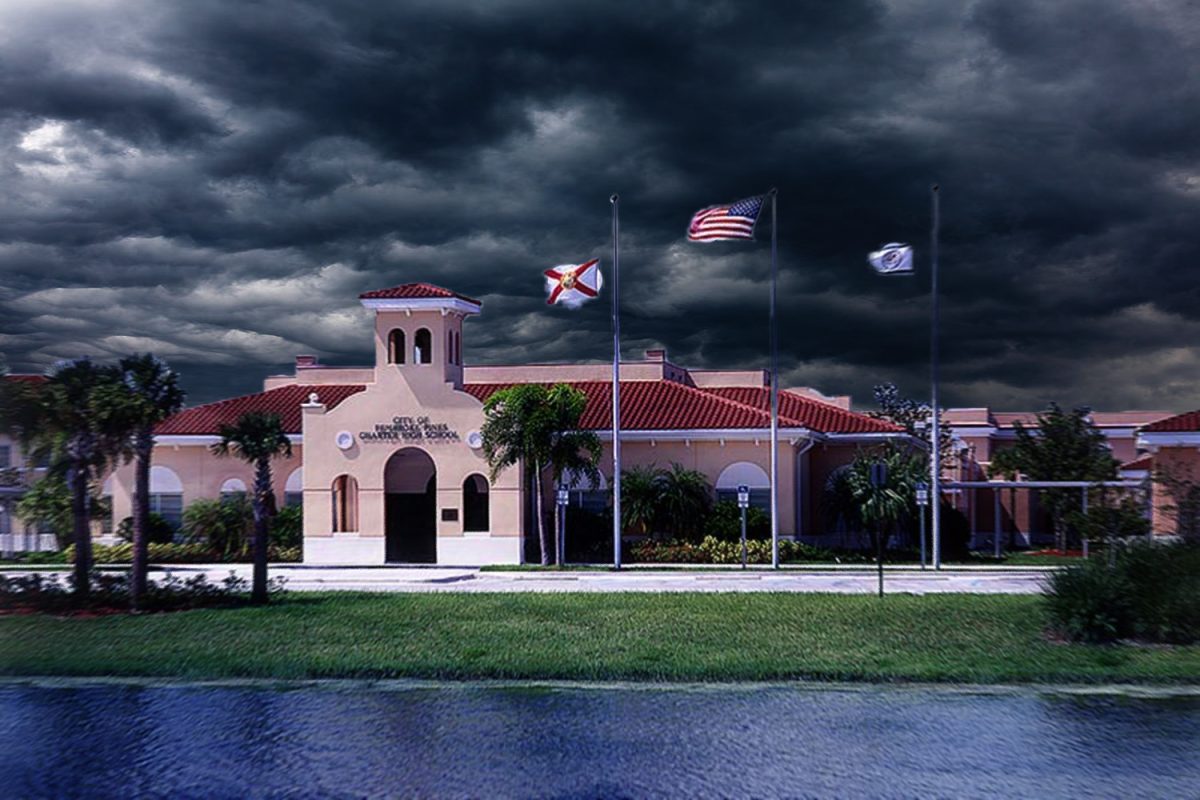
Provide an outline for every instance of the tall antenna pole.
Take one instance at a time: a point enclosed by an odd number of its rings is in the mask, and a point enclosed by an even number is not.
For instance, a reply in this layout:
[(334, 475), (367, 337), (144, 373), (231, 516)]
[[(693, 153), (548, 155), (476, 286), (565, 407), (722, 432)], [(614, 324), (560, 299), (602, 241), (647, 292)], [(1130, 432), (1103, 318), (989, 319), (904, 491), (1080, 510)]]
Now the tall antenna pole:
[(941, 569), (940, 480), (940, 419), (938, 394), (939, 374), (939, 355), (938, 340), (939, 318), (938, 276), (939, 202), (939, 186), (935, 183), (931, 188), (932, 212), (931, 249), (931, 408), (932, 415), (931, 466), (931, 492), (932, 558), (935, 569)]
[(779, 519), (778, 496), (778, 341), (776, 308), (778, 271), (777, 262), (777, 190), (773, 187), (769, 192), (771, 203), (772, 226), (771, 243), (771, 278), (769, 323), (770, 327), (770, 402), (771, 406), (770, 431), (770, 506), (772, 549), (772, 568), (779, 569)]
[(619, 570), (621, 566), (621, 476), (620, 423), (620, 379), (619, 370), (620, 348), (619, 307), (619, 195), (614, 193), (610, 198), (612, 209), (612, 235), (613, 257), (612, 284), (612, 319), (613, 341), (612, 386), (612, 444), (613, 466), (613, 526), (614, 568)]

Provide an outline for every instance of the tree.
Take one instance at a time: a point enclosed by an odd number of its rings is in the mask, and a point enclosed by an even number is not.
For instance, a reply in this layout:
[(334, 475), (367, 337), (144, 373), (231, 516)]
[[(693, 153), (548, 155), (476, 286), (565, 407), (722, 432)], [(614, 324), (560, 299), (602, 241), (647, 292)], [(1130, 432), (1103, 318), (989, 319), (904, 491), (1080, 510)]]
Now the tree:
[[(867, 532), (873, 549), (879, 547), (878, 534), (885, 537), (911, 520), (916, 508), (915, 485), (926, 478), (926, 458), (924, 453), (890, 442), (882, 447), (859, 450), (850, 464), (832, 475), (827, 483), (822, 505), (827, 518), (831, 520), (841, 519), (858, 528)], [(887, 470), (886, 483), (878, 487), (872, 485), (870, 478), (871, 465), (882, 463)]]
[(120, 412), (126, 422), (117, 425), (127, 433), (127, 447), (135, 459), (135, 488), (133, 496), (133, 550), (130, 591), (131, 607), (137, 610), (146, 591), (150, 516), (150, 475), (155, 426), (180, 410), (186, 396), (178, 382), (179, 376), (162, 360), (150, 353), (126, 356), (119, 363), (125, 397), (114, 397), (112, 403), (124, 405)]
[[(593, 431), (579, 430), (579, 424), (586, 407), (587, 396), (581, 391), (565, 384), (556, 384), (547, 392), (547, 402), (550, 419), (550, 432), (546, 461), (550, 468), (554, 486), (561, 486), (565, 473), (570, 472), (577, 482), (581, 477), (593, 488), (599, 481), (600, 473), (597, 465), (602, 455), (602, 446), (598, 436)], [(555, 503), (555, 530), (561, 530), (563, 508)], [(563, 547), (555, 547), (557, 566), (562, 566), (564, 562)]]
[(484, 404), (485, 418), (482, 429), (483, 451), (490, 468), (490, 478), (494, 482), (503, 470), (513, 466), (523, 465), (528, 483), (532, 486), (535, 523), (538, 531), (541, 564), (548, 565), (550, 551), (542, 503), (544, 471), (549, 468), (556, 484), (569, 471), (588, 480), (594, 487), (599, 477), (598, 463), (601, 452), (600, 440), (593, 432), (578, 430), (586, 402), (584, 393), (563, 383), (550, 387), (537, 384), (523, 384), (496, 392)]
[[(1107, 446), (1103, 435), (1091, 424), (1089, 408), (1080, 407), (1068, 412), (1052, 402), (1044, 413), (1037, 415), (1037, 427), (1031, 431), (1019, 422), (1014, 423), (1015, 443), (1013, 447), (994, 453), (989, 474), (1014, 480), (1019, 477), (1037, 481), (1104, 481), (1116, 478), (1119, 464)], [(1043, 489), (1041, 495), (1052, 518), (1058, 550), (1067, 550), (1067, 517), (1080, 502), (1080, 491), (1068, 489)]]
[(253, 465), (255, 472), (253, 498), (254, 524), (252, 603), (261, 604), (268, 602), (267, 575), (268, 536), (271, 516), (275, 507), (272, 480), (271, 461), (277, 457), (290, 458), (292, 453), (291, 442), (284, 430), (278, 414), (259, 411), (250, 411), (241, 415), (234, 425), (222, 425), (219, 431), (222, 440), (211, 447), (213, 453), (222, 457), (233, 455)]
[(54, 534), (59, 551), (65, 549), (70, 542), (73, 531), (73, 521), (70, 489), (61, 475), (52, 475), (34, 482), (16, 504), (16, 515), (25, 525), (40, 530), (47, 529)]
[(49, 372), (45, 384), (25, 386), (7, 400), (6, 425), (16, 433), (30, 459), (48, 458), (51, 475), (62, 476), (71, 492), (72, 531), (75, 546), (74, 587), (77, 602), (86, 602), (90, 592), (91, 550), (90, 519), (92, 507), (89, 489), (111, 462), (112, 454), (119, 449), (119, 432), (109, 427), (110, 419), (99, 400), (119, 382), (120, 374), (114, 367), (99, 365), (86, 358), (59, 363)]
[[(868, 411), (868, 416), (888, 421), (901, 427), (910, 435), (922, 440), (929, 449), (932, 438), (932, 419), (931, 406), (926, 402), (903, 396), (892, 382), (875, 385), (873, 389), (874, 398), (879, 407), (879, 411)], [(952, 463), (955, 454), (953, 433), (943, 418), (943, 414), (939, 410), (939, 426), (940, 460), (943, 465)]]

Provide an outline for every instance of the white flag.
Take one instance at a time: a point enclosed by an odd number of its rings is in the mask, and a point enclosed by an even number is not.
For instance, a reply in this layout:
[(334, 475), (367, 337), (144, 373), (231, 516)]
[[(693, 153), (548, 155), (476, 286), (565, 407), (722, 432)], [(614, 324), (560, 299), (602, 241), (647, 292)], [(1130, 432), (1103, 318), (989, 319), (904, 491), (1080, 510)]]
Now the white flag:
[(900, 243), (887, 243), (880, 250), (869, 253), (868, 261), (879, 274), (888, 275), (904, 275), (913, 273), (913, 251), (911, 246)]
[(603, 281), (599, 268), (599, 259), (594, 259), (580, 264), (561, 265), (544, 271), (548, 305), (560, 303), (570, 308), (577, 308), (588, 300), (596, 298), (603, 285)]

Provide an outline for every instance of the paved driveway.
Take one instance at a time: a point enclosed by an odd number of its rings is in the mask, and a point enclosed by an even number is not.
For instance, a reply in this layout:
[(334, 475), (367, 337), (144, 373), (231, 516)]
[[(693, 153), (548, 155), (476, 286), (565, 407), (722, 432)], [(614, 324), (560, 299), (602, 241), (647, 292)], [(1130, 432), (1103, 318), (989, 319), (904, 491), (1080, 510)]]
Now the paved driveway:
[[(271, 567), (270, 575), (286, 577), (289, 591), (472, 592), (799, 592), (874, 593), (877, 589), (877, 575), (873, 570), (858, 568), (771, 571), (766, 569), (701, 571), (628, 569), (617, 572), (484, 572), (472, 567), (330, 567), (283, 565)], [(1044, 570), (996, 569), (939, 570), (889, 569), (885, 574), (885, 592), (918, 594), (939, 593), (1022, 594), (1037, 593), (1046, 574)], [(181, 578), (201, 573), (218, 582), (232, 571), (249, 580), (251, 573), (250, 565), (184, 565), (152, 570), (151, 577), (157, 579), (168, 571)]]

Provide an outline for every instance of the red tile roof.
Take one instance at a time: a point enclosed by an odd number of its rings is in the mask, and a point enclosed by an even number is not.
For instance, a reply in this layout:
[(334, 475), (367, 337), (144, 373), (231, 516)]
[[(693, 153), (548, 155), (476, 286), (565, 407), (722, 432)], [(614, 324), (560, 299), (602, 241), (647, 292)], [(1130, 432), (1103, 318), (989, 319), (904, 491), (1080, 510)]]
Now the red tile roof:
[(464, 295), (427, 283), (410, 283), (393, 287), (369, 291), (361, 294), (359, 299), (459, 299), (475, 305), (481, 305), (480, 301)]
[(250, 410), (279, 413), (285, 433), (300, 434), (302, 429), (300, 405), (307, 401), (310, 394), (315, 392), (327, 408), (334, 408), (348, 397), (364, 390), (365, 385), (288, 385), (263, 392), (206, 404), (186, 409), (164, 421), (156, 429), (156, 435), (216, 435), (223, 424), (234, 424), (240, 415)]
[[(903, 431), (896, 425), (784, 390), (779, 392), (779, 409), (782, 425), (784, 418), (792, 421), (787, 424), (828, 433), (893, 433)], [(704, 391), (769, 413), (770, 393), (768, 387), (708, 387)]]
[[(726, 387), (715, 389), (702, 389), (671, 381), (622, 381), (622, 427), (628, 430), (768, 429), (767, 389)], [(243, 412), (257, 410), (280, 413), (285, 431), (294, 434), (301, 433), (301, 406), (314, 391), (328, 408), (334, 408), (346, 398), (365, 389), (364, 385), (288, 385), (264, 392), (188, 408), (159, 425), (155, 432), (161, 435), (210, 435), (218, 433), (222, 424), (233, 424)], [(891, 424), (785, 391), (780, 392), (780, 425), (787, 428), (803, 427), (824, 433), (893, 433), (902, 430)], [(611, 384), (606, 381), (570, 382), (588, 397), (581, 424), (584, 429), (603, 430), (611, 428)], [(463, 390), (482, 401), (515, 383), (478, 383), (465, 385)]]
[(1120, 471), (1147, 471), (1151, 469), (1153, 462), (1153, 456), (1149, 455), (1145, 455), (1134, 460), (1121, 464), (1119, 468)]
[[(664, 430), (769, 428), (770, 421), (766, 400), (766, 389), (726, 387), (718, 389), (701, 389), (670, 381), (621, 381), (622, 428), (628, 430)], [(790, 393), (780, 392), (780, 424), (785, 427), (805, 427), (821, 432), (855, 433), (864, 432), (896, 432), (900, 429), (890, 424)], [(570, 382), (587, 395), (587, 404), (580, 424), (586, 429), (599, 430), (611, 428), (611, 383), (603, 381)], [(499, 390), (516, 385), (512, 383), (480, 383), (464, 385), (464, 390), (483, 401)], [(761, 391), (761, 403), (753, 394)]]
[(47, 378), (43, 375), (35, 374), (12, 374), (4, 376), (4, 380), (19, 383), (40, 384), (46, 382)]
[[(1092, 411), (1090, 415), (1093, 425), (1097, 427), (1133, 427), (1155, 422), (1169, 416), (1169, 412), (1153, 411), (1128, 411), (1114, 412)], [(995, 425), (1002, 427), (1012, 427), (1015, 422), (1021, 422), (1024, 427), (1036, 427), (1038, 423), (1038, 412), (994, 412)]]
[(1187, 432), (1200, 431), (1200, 411), (1192, 411), (1163, 419), (1141, 428), (1140, 431), (1146, 433), (1169, 432)]

